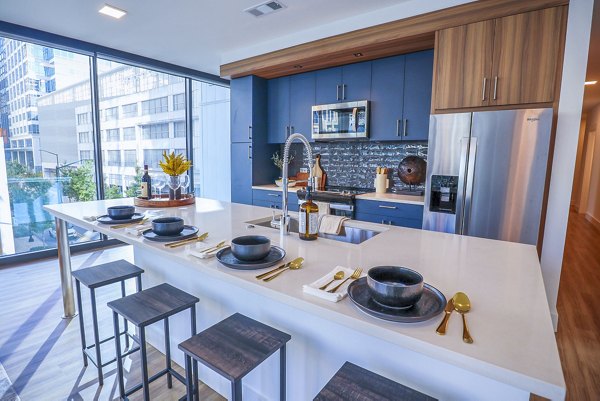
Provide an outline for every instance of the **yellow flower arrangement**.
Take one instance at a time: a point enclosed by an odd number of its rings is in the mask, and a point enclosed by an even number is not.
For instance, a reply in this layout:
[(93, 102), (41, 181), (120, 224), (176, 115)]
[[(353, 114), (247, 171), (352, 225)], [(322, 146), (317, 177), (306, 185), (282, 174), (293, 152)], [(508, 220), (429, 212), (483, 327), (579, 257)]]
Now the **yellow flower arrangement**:
[(190, 161), (185, 158), (182, 154), (176, 154), (172, 151), (169, 155), (165, 150), (163, 153), (163, 159), (165, 160), (159, 162), (159, 164), (162, 169), (164, 173), (170, 176), (178, 176), (185, 173), (192, 165)]

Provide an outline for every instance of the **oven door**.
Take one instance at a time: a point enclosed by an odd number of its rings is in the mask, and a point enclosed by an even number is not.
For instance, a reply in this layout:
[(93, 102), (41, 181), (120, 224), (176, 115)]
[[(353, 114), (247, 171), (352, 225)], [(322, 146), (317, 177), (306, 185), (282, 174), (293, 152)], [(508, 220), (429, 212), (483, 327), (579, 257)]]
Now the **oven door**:
[(312, 109), (312, 139), (324, 141), (328, 140), (368, 138), (369, 101), (362, 101), (313, 106)]
[[(354, 216), (354, 204), (337, 203), (333, 203), (318, 201), (314, 201), (319, 207), (319, 214), (324, 214), (323, 207), (325, 204), (329, 210), (327, 214), (347, 217), (353, 220)], [(302, 199), (298, 199), (298, 205), (300, 206), (305, 201)]]

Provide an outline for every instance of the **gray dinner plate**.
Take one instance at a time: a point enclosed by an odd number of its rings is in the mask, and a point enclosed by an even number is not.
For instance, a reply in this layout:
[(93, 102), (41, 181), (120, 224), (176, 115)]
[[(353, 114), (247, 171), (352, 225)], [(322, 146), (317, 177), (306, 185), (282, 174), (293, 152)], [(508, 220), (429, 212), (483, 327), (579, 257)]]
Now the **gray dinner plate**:
[(144, 216), (144, 214), (140, 213), (134, 213), (134, 214), (131, 218), (127, 219), (114, 219), (107, 215), (100, 216), (95, 220), (98, 222), (104, 224), (123, 224), (134, 223), (143, 220)]
[(444, 295), (436, 288), (424, 282), (424, 289), (423, 294), (419, 301), (411, 307), (403, 309), (399, 308), (387, 307), (374, 301), (371, 296), (367, 282), (367, 278), (363, 277), (352, 282), (347, 289), (349, 297), (360, 310), (374, 317), (386, 320), (403, 323), (413, 323), (426, 321), (438, 315), (443, 311), (447, 301)]
[(176, 235), (168, 236), (159, 235), (153, 232), (151, 228), (142, 233), (143, 237), (151, 241), (161, 242), (165, 242), (178, 241), (194, 237), (198, 233), (199, 229), (196, 227), (188, 225), (185, 225), (183, 230), (180, 234)]
[(227, 267), (240, 270), (256, 270), (266, 268), (276, 264), (285, 258), (286, 252), (281, 248), (273, 245), (269, 254), (263, 259), (255, 261), (242, 261), (237, 259), (233, 254), (230, 247), (222, 248), (216, 255), (217, 260)]

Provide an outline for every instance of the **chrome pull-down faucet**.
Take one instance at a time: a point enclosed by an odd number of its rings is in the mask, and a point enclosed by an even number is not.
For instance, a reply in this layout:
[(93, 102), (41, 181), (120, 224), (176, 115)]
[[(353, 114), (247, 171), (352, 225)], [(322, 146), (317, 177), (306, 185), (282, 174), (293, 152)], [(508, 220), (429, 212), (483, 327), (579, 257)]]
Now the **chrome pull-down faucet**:
[(289, 181), (288, 174), (289, 152), (292, 142), (297, 139), (304, 144), (308, 155), (308, 160), (309, 176), (308, 185), (313, 185), (313, 162), (312, 149), (307, 139), (301, 133), (294, 133), (287, 138), (284, 146), (282, 176), (282, 214), (280, 222), (280, 231), (281, 235), (289, 235), (289, 223), (290, 219), (288, 209), (288, 185)]

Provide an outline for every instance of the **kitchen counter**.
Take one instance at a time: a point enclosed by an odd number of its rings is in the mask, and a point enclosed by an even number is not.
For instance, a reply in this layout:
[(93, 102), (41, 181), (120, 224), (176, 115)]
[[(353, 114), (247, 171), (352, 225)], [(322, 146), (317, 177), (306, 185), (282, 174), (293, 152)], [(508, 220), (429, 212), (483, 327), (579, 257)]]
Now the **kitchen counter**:
[(419, 205), (424, 205), (424, 196), (405, 195), (401, 194), (389, 193), (379, 193), (372, 192), (355, 196), (357, 200), (367, 200), (387, 202), (398, 203), (412, 204)]
[[(282, 192), (283, 188), (278, 186), (274, 184), (268, 184), (266, 185), (254, 185), (253, 184), (252, 189), (264, 190), (269, 191), (275, 191)], [(293, 187), (288, 187), (288, 193), (297, 193), (295, 192), (303, 187), (295, 186)]]
[[(351, 221), (347, 223), (379, 230), (380, 234), (358, 245), (322, 239), (312, 242), (302, 241), (295, 235), (280, 237), (277, 230), (256, 226), (250, 229), (246, 222), (272, 215), (270, 209), (198, 198), (196, 205), (162, 210), (164, 215), (177, 216), (211, 234), (206, 242), (170, 250), (160, 244), (129, 235), (123, 230), (84, 220), (84, 215), (102, 215), (108, 206), (133, 203), (130, 199), (45, 206), (46, 210), (58, 218), (100, 232), (134, 246), (135, 263), (144, 269), (144, 288), (166, 282), (199, 296), (198, 325), (199, 331), (235, 312), (240, 312), (291, 334), (292, 339), (288, 346), (288, 396), (291, 401), (311, 399), (345, 361), (350, 361), (442, 400), (529, 400), (529, 392), (554, 400), (564, 400), (565, 385), (536, 250), (533, 246), (463, 236)], [(400, 324), (380, 320), (361, 313), (348, 298), (335, 304), (303, 293), (302, 287), (331, 271), (337, 265), (368, 268), (374, 265), (405, 265), (422, 273), (426, 281), (450, 297), (457, 291), (465, 291), (471, 299), (472, 310), (466, 317), (475, 343), (463, 344), (460, 317), (455, 313), (450, 320), (447, 336), (436, 335), (435, 330), (443, 315), (419, 324)], [(265, 235), (287, 251), (286, 262), (301, 255), (306, 261), (302, 270), (287, 272), (269, 283), (255, 280), (256, 271), (242, 271), (225, 268), (216, 259), (201, 260), (190, 255), (190, 249), (202, 249), (220, 241), (247, 234)], [(253, 399), (277, 399), (278, 359), (269, 358), (260, 370), (244, 379), (244, 390)], [(172, 327), (173, 357), (179, 364), (183, 361), (175, 345), (188, 336), (189, 315), (173, 317)], [(200, 378), (222, 394), (228, 394), (228, 384), (206, 369), (201, 369)], [(149, 333), (149, 342), (163, 350), (161, 328), (157, 327)]]

